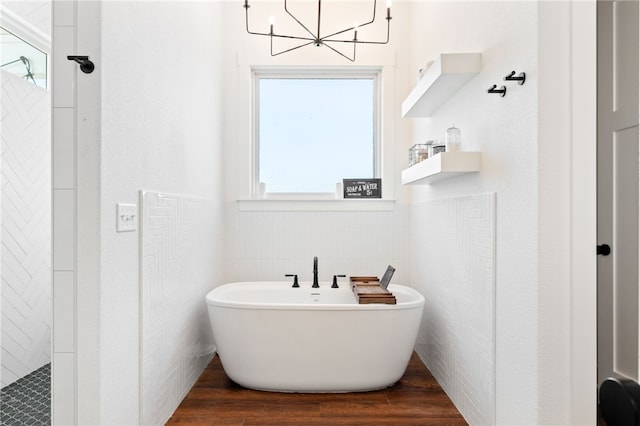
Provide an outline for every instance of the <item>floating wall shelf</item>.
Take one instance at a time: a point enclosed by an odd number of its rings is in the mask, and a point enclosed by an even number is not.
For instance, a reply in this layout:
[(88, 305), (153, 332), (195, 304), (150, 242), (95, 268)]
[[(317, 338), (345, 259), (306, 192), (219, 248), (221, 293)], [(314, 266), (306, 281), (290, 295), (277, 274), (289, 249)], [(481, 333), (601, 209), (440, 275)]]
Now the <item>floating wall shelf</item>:
[(457, 53), (453, 54), (440, 54), (402, 104), (402, 117), (429, 117), (434, 112), (460, 88), (480, 72), (481, 62), (481, 53)]
[(481, 157), (481, 152), (443, 152), (416, 164), (402, 171), (402, 184), (430, 184), (445, 179), (451, 178), (465, 174), (480, 171)]

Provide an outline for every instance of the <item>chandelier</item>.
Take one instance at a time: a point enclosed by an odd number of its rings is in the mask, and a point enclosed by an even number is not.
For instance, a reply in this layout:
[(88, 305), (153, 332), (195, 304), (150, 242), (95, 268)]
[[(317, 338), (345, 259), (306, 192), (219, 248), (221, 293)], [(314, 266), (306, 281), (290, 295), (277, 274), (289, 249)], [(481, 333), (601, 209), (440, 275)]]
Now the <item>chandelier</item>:
[[(309, 35), (303, 36), (281, 34), (274, 31), (274, 27), (273, 18), (270, 18), (270, 28), (269, 32), (263, 32), (251, 31), (249, 28), (249, 10), (250, 6), (248, 0), (244, 0), (244, 4), (246, 19), (246, 29), (249, 34), (256, 35), (266, 36), (270, 37), (271, 51), (271, 56), (276, 56), (311, 45), (319, 46), (325, 46), (341, 56), (353, 62), (356, 57), (356, 46), (359, 44), (387, 44), (389, 41), (389, 36), (391, 16), (391, 0), (387, 0), (386, 9), (387, 33), (385, 41), (368, 41), (358, 39), (358, 29), (373, 24), (376, 18), (376, 0), (373, 0), (373, 7), (371, 19), (363, 24), (358, 24), (324, 36), (321, 30), (322, 0), (317, 0), (317, 21), (314, 27), (315, 32), (311, 30), (288, 9), (287, 4), (287, 0), (284, 0), (284, 11)], [(274, 38), (278, 38), (296, 40), (300, 43), (292, 47), (280, 51), (274, 52)], [(343, 45), (343, 46), (351, 44), (353, 48), (352, 54), (348, 55), (335, 48), (334, 46)]]

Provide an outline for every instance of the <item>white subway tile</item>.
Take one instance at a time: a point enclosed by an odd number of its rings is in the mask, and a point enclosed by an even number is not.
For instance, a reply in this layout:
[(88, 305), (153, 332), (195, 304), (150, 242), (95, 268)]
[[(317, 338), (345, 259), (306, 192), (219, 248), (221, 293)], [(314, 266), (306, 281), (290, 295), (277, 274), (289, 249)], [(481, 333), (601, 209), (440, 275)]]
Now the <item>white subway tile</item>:
[(52, 150), (53, 162), (53, 189), (73, 189), (75, 186), (75, 171), (74, 116), (74, 108), (53, 108), (53, 146)]
[(75, 73), (75, 68), (77, 64), (67, 59), (67, 55), (75, 55), (75, 27), (53, 27), (52, 69), (52, 72), (54, 76), (52, 86), (52, 103), (53, 107), (73, 107), (75, 95), (74, 93)]
[(54, 189), (53, 194), (53, 267), (54, 271), (69, 271), (74, 270), (75, 248), (75, 238), (74, 234), (75, 222), (75, 195), (73, 190), (65, 189)]
[(54, 0), (52, 5), (53, 19), (53, 27), (71, 26), (75, 26), (75, 6), (76, 2), (68, 0)]
[(75, 424), (75, 365), (74, 367), (75, 355), (72, 353), (53, 353), (54, 360), (52, 364), (52, 399), (51, 403), (53, 408), (52, 417), (52, 425), (71, 425)]
[(53, 320), (54, 324), (53, 333), (53, 352), (74, 352), (75, 323), (74, 272), (68, 271), (54, 271), (53, 276)]

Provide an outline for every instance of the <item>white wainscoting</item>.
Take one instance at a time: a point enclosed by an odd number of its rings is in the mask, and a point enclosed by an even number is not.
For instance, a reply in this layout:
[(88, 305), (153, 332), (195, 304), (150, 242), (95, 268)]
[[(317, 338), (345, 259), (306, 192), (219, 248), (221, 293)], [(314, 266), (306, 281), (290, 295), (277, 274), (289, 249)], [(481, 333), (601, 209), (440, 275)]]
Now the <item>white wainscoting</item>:
[(147, 425), (165, 423), (191, 388), (210, 360), (215, 349), (206, 309), (205, 296), (217, 283), (209, 282), (216, 274), (215, 267), (216, 246), (215, 224), (218, 216), (212, 202), (183, 196), (141, 191), (140, 199), (141, 257), (140, 263), (141, 283), (141, 423)]
[(425, 297), (426, 301), (421, 329), (418, 338), (417, 351), (435, 377), (470, 424), (484, 425), (495, 424), (495, 194), (491, 193), (416, 203), (411, 208), (411, 223), (412, 283)]
[(1, 385), (6, 386), (51, 361), (51, 336), (52, 318), (51, 295), (51, 100), (50, 93), (21, 78), (0, 70), (1, 93), (2, 159), (1, 231), (2, 255), (1, 275), (2, 281), (2, 360)]

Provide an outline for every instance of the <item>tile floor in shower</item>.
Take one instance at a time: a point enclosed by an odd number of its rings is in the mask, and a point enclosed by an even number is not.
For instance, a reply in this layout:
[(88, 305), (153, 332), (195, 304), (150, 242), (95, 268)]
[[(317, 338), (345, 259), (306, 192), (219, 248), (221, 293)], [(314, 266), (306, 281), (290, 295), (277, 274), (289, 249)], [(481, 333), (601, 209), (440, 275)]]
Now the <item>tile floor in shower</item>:
[(50, 363), (46, 365), (0, 390), (0, 424), (8, 426), (49, 426), (51, 422), (51, 374)]

